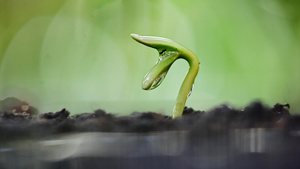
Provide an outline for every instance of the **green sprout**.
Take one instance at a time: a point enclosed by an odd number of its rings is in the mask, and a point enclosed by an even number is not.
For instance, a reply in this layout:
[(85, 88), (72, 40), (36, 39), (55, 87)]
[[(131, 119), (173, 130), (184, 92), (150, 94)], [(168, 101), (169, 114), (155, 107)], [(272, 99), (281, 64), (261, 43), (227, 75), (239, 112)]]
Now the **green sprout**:
[(169, 39), (160, 37), (148, 36), (142, 36), (135, 34), (131, 34), (131, 37), (138, 42), (150, 47), (157, 49), (159, 53), (159, 59), (155, 65), (145, 76), (142, 83), (142, 88), (145, 90), (151, 90), (159, 86), (162, 82), (171, 66), (176, 60), (180, 58), (184, 59), (188, 62), (190, 67), (188, 72), (180, 88), (173, 110), (173, 118), (175, 118), (182, 115), (185, 104), (187, 99), (191, 93), (193, 87), (194, 81), (199, 69), (199, 62), (195, 54), (194, 54), (189, 50), (183, 46)]

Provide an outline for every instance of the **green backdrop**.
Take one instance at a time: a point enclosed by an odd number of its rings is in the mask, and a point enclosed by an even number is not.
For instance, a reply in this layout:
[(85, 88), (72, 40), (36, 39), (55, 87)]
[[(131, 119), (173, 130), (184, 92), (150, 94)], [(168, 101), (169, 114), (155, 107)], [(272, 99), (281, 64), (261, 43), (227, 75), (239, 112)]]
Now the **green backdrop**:
[(166, 37), (183, 44), (197, 55), (201, 63), (199, 73), (192, 93), (187, 102), (187, 106), (197, 109), (206, 110), (223, 103), (227, 103), (240, 108), (255, 100), (260, 100), (270, 106), (278, 102), (291, 104), (291, 112), (300, 112), (300, 87), (299, 83), (300, 71), (300, 22), (299, 18), (300, 4), (297, 0), (163, 0), (26, 0), (0, 0), (0, 100), (13, 95), (39, 108), (41, 112), (54, 111), (66, 108), (73, 113), (91, 112), (96, 109), (101, 108), (109, 112), (122, 114), (137, 111), (154, 111), (171, 115), (173, 106), (181, 83), (188, 69), (188, 64), (183, 60), (177, 61), (171, 68), (165, 80), (157, 89), (150, 91), (142, 91), (141, 86), (142, 78), (155, 63), (158, 56), (157, 51), (139, 44), (130, 38), (131, 33)]

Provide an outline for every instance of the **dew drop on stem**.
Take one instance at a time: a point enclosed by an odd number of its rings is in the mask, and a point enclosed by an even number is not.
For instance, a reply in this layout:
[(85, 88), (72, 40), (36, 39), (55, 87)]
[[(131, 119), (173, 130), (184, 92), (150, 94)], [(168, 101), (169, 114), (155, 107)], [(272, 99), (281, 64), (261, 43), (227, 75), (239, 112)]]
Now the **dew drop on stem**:
[(194, 87), (194, 84), (193, 84), (189, 92), (188, 97), (190, 96)]

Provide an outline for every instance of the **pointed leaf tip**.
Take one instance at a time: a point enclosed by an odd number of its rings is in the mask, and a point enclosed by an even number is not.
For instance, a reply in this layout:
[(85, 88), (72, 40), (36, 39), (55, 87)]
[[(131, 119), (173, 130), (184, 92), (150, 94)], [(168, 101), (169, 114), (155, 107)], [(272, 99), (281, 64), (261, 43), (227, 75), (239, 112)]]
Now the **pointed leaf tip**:
[(131, 37), (135, 39), (139, 39), (140, 35), (132, 33), (131, 36)]

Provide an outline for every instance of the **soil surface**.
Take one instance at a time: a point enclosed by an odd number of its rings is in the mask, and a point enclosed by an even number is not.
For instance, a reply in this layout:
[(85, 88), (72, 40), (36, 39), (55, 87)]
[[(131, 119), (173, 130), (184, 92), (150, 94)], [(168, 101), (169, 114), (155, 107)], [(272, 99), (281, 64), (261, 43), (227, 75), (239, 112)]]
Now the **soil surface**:
[(0, 101), (0, 140), (4, 140), (27, 137), (39, 137), (61, 133), (78, 132), (92, 132), (96, 131), (103, 132), (131, 132), (140, 133), (160, 131), (183, 130), (188, 130), (200, 137), (203, 133), (218, 134), (227, 133), (229, 129), (244, 128), (277, 128), (286, 131), (300, 129), (300, 115), (291, 115), (289, 111), (290, 104), (276, 104), (272, 107), (265, 106), (260, 102), (253, 102), (242, 110), (236, 109), (227, 105), (221, 105), (210, 110), (206, 111), (198, 111), (185, 107), (182, 117), (172, 119), (171, 117), (152, 112), (135, 112), (127, 116), (118, 116), (107, 113), (103, 110), (99, 109), (93, 112), (80, 114), (71, 116), (69, 111), (65, 109), (55, 112), (51, 112), (38, 114), (38, 110), (27, 103), (14, 98), (8, 98)]

